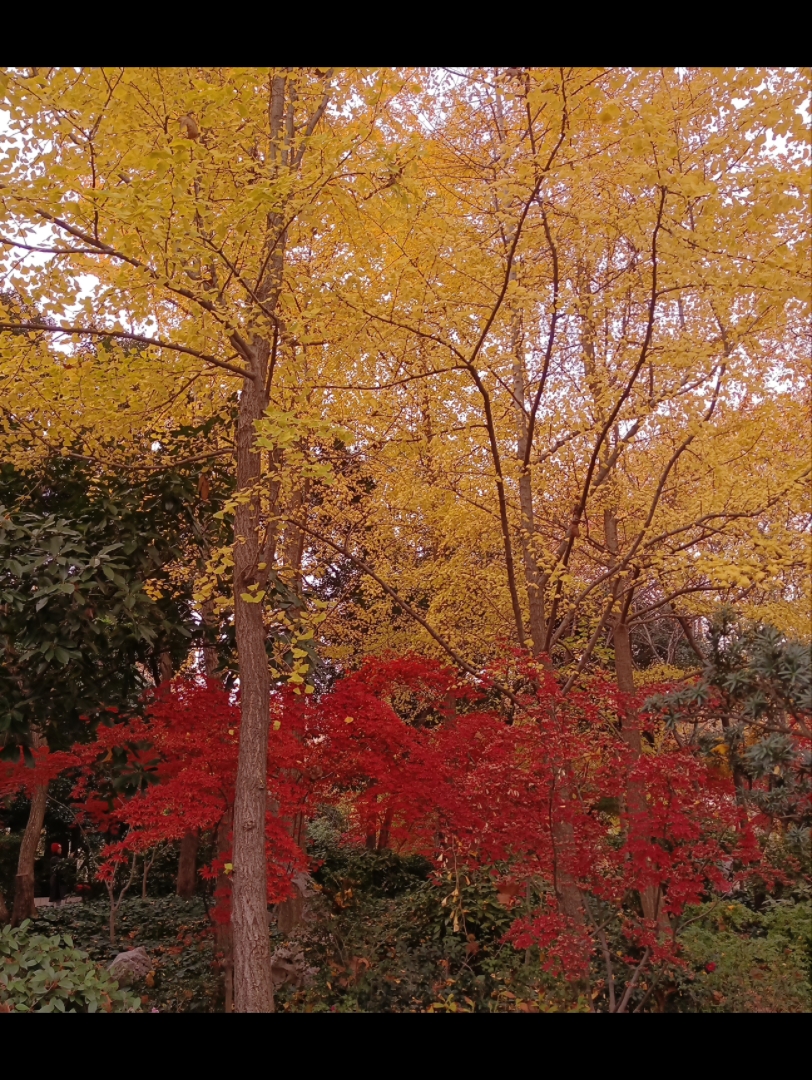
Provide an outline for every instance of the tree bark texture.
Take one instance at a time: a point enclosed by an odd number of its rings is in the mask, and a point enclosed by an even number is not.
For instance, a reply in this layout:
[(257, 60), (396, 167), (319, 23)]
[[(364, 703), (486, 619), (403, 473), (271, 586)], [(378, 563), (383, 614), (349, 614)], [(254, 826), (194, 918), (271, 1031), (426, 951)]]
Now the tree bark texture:
[[(267, 876), (265, 838), (270, 682), (262, 603), (243, 600), (252, 585), (258, 584), (260, 504), (257, 488), (261, 475), (261, 454), (254, 451), (254, 422), (262, 417), (266, 404), (264, 385), (266, 363), (256, 363), (254, 381), (246, 380), (240, 401), (237, 436), (237, 491), (250, 495), (247, 501), (239, 505), (235, 517), (234, 580), (235, 627), (239, 662), (241, 725), (234, 811), (233, 848), (232, 918), (234, 937), (234, 1006), (237, 1012), (270, 1012), (273, 1008), (273, 991), (267, 918)], [(254, 352), (268, 354), (260, 342)]]
[[(518, 481), (521, 522), (520, 540), (525, 574), (525, 583), (528, 601), (530, 639), (533, 653), (536, 657), (542, 652), (546, 636), (543, 584), (542, 577), (533, 548), (535, 529), (531, 473), (522, 467)], [(517, 445), (516, 456), (520, 463), (524, 462), (527, 449), (528, 431), (528, 422), (525, 410), (525, 382), (523, 361), (520, 352), (520, 338), (518, 320), (515, 320), (513, 339), (513, 395), (516, 414)]]
[(385, 809), (384, 817), (378, 838), (377, 847), (378, 851), (388, 850), (390, 845), (391, 828), (393, 821), (393, 807), (389, 805)]
[[(225, 1013), (231, 1013), (234, 1007), (233, 996), (234, 970), (233, 947), (233, 934), (231, 922), (232, 892), (230, 876), (221, 870), (217, 880), (217, 899), (218, 917), (215, 922), (215, 935), (217, 951), (223, 954), (223, 970)], [(218, 859), (221, 863), (227, 861), (227, 857), (231, 852), (232, 842), (233, 810), (229, 808), (219, 823), (216, 838)]]
[[(21, 843), (18, 860), (12, 917), (12, 925), (16, 926), (26, 919), (36, 917), (36, 910), (34, 899), (34, 873), (36, 853), (42, 831), (47, 803), (48, 785), (35, 787), (31, 800), (28, 819)], [(32, 749), (38, 749), (46, 741), (35, 733), (32, 737)]]
[[(252, 602), (252, 592), (263, 593), (277, 546), (276, 521), (260, 521), (261, 453), (255, 450), (255, 424), (267, 408), (283, 326), (277, 314), (283, 278), (287, 238), (286, 207), (269, 214), (266, 221), (266, 254), (253, 293), (258, 320), (248, 344), (238, 333), (231, 339), (251, 371), (243, 385), (239, 403), (236, 442), (238, 504), (234, 521), (234, 611), (239, 670), (241, 722), (233, 824), (232, 920), (234, 952), (234, 1007), (237, 1012), (272, 1012), (274, 1007), (267, 911), (267, 873), (265, 839), (270, 682), (262, 602)], [(269, 139), (267, 160), (270, 174), (275, 179), (284, 169), (297, 169), (302, 155), (293, 156), (295, 94), (284, 74), (272, 77), (269, 107)], [(279, 481), (271, 478), (267, 494), (271, 520), (278, 511)], [(311, 117), (311, 130), (323, 112), (323, 104)]]
[[(304, 900), (302, 892), (294, 879), (290, 896), (278, 904), (276, 909), (277, 927), (284, 934), (289, 934), (302, 920), (304, 908)], [(300, 848), (304, 849), (306, 821), (304, 813), (299, 812), (284, 820), (285, 827), (294, 843)], [(294, 783), (298, 783), (302, 778), (302, 774), (297, 770), (291, 770), (285, 772)], [(296, 587), (298, 591), (300, 586), (299, 579), (297, 573)], [(299, 698), (299, 707), (303, 703)], [(294, 726), (294, 732), (299, 730)], [(270, 808), (275, 812), (275, 807)], [(297, 738), (302, 737), (298, 733)]]
[[(568, 868), (569, 860), (575, 845), (574, 830), (570, 822), (560, 820), (553, 808), (552, 842), (555, 860), (554, 886), (559, 908), (578, 928), (585, 924), (585, 912), (580, 890)], [(569, 797), (569, 788), (566, 775), (562, 774), (557, 791), (553, 797), (563, 802)]]
[[(219, 658), (216, 646), (205, 642), (202, 651), (204, 672), (207, 678), (216, 678)], [(206, 635), (216, 629), (216, 616), (214, 610), (214, 601), (210, 598), (202, 603), (201, 610), (203, 621), (203, 628)]]
[[(617, 688), (624, 694), (633, 695), (635, 690), (630, 632), (626, 613), (630, 605), (622, 590), (627, 581), (622, 574), (614, 583), (620, 607), (613, 626), (613, 639)], [(642, 743), (639, 713), (629, 705), (621, 710), (621, 734), (632, 753), (632, 765), (638, 761), (642, 753)], [(644, 917), (657, 923), (660, 931), (670, 930), (669, 920), (662, 908), (662, 892), (660, 886), (652, 885), (640, 890), (640, 899)], [(640, 784), (630, 778), (628, 782), (625, 797), (627, 810), (632, 818), (646, 814), (645, 794)], [(614, 510), (606, 510), (604, 514), (604, 529), (607, 546), (612, 560), (616, 562), (619, 555), (617, 519)]]
[(179, 860), (176, 891), (178, 896), (185, 898), (191, 898), (195, 894), (197, 880), (196, 869), (197, 855), (199, 844), (199, 836), (196, 830), (188, 830), (182, 839), (180, 845)]
[(165, 650), (161, 652), (159, 660), (159, 675), (161, 684), (172, 680), (174, 673), (172, 657), (170, 652)]
[[(196, 862), (199, 843), (199, 836), (196, 830), (189, 830), (184, 835), (180, 844), (176, 890), (177, 895), (184, 898), (189, 898), (194, 895), (196, 886)], [(174, 675), (174, 671), (171, 654), (167, 651), (163, 651), (160, 656), (159, 669), (161, 684), (171, 681)], [(144, 891), (146, 888), (146, 877), (148, 870), (145, 855), (144, 874)]]

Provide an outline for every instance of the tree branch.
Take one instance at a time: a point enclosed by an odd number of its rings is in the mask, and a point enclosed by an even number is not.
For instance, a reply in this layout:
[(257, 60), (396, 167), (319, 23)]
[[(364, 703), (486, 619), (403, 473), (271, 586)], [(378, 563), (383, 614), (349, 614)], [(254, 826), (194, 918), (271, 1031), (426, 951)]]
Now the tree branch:
[(50, 326), (41, 322), (22, 322), (18, 323), (0, 322), (0, 331), (43, 332), (130, 341), (148, 346), (172, 351), (193, 357), (247, 379), (253, 380), (254, 376), (250, 371), (219, 359), (209, 354), (184, 346), (124, 331), (102, 330), (84, 327), (68, 326)]
[[(459, 654), (423, 617), (372, 569), (365, 561), (354, 555), (344, 546), (336, 543), (298, 519), (286, 515), (281, 520), (289, 522), (342, 555), (349, 560), (373, 580), (415, 621), (436, 641), (456, 665), (478, 680), (482, 680), (482, 674)], [(511, 691), (492, 677), (490, 681), (496, 690), (508, 698), (517, 706), (521, 706), (521, 702)]]

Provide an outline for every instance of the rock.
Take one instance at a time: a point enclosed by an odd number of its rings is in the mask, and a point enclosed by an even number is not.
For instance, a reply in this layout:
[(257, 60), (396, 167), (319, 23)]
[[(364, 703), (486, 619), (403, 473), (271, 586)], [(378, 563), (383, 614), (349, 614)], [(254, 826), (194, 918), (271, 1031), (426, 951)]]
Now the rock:
[(278, 989), (285, 985), (289, 985), (298, 988), (307, 984), (315, 973), (316, 969), (307, 965), (303, 952), (295, 947), (279, 947), (271, 956), (271, 969), (274, 988)]
[(108, 966), (108, 970), (112, 977), (116, 979), (121, 987), (128, 986), (136, 979), (145, 977), (153, 968), (153, 964), (146, 951), (142, 946), (128, 951), (120, 953), (114, 958)]

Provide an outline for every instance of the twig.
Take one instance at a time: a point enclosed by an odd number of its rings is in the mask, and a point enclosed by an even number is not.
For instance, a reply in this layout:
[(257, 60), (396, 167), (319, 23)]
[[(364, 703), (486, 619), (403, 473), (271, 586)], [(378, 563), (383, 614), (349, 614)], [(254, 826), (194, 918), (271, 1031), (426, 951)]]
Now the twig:
[(650, 954), (650, 948), (646, 947), (643, 956), (626, 988), (622, 999), (616, 1011), (618, 1013), (626, 1013), (629, 1001)]
[[(422, 626), (456, 664), (479, 681), (482, 677), (481, 672), (468, 662), (406, 601), (390, 586), (379, 577), (365, 561), (355, 556), (345, 547), (334, 542), (297, 519), (288, 516), (281, 519), (291, 523), (328, 546), (348, 559), (373, 580), (415, 621)], [(517, 706), (522, 707), (522, 703), (513, 692), (492, 677), (489, 682), (499, 692), (508, 698)]]

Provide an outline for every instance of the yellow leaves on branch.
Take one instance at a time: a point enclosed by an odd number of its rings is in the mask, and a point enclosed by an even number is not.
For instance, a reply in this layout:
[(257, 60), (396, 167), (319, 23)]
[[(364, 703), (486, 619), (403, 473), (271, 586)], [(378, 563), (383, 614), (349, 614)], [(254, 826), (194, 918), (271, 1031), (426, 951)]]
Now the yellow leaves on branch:
[[(540, 618), (547, 646), (581, 654), (607, 604), (633, 590), (628, 612), (641, 628), (656, 614), (700, 614), (731, 595), (788, 626), (808, 598), (808, 362), (803, 347), (809, 296), (809, 143), (799, 112), (808, 92), (804, 74), (790, 71), (581, 69), (471, 70), (463, 76), (412, 70), (57, 68), (6, 73), (10, 150), (1, 168), (0, 437), (8, 461), (78, 444), (90, 458), (114, 444), (120, 461), (144, 465), (144, 433), (233, 414), (256, 348), (269, 356), (268, 408), (251, 433), (259, 471), (217, 513), (226, 523), (243, 506), (256, 507), (257, 530), (277, 543), (262, 571), (290, 566), (299, 541), (289, 517), (314, 527), (302, 544), (302, 572), (343, 578), (329, 621), (314, 617), (322, 648), (349, 662), (358, 650), (442, 649), (379, 582), (391, 585), (453, 647), (478, 663), (504, 641), (532, 641)], [(195, 596), (224, 611), (233, 555), (226, 547), (211, 552)], [(236, 432), (224, 422), (213, 428), (212, 448), (231, 452)], [(339, 559), (327, 540), (359, 555), (381, 581)], [(242, 602), (270, 606), (266, 588), (239, 587)], [(284, 108), (275, 121), (269, 105), (282, 85)]]

